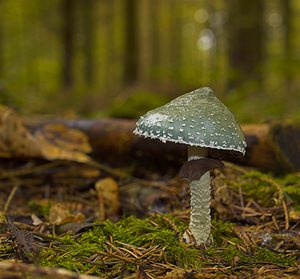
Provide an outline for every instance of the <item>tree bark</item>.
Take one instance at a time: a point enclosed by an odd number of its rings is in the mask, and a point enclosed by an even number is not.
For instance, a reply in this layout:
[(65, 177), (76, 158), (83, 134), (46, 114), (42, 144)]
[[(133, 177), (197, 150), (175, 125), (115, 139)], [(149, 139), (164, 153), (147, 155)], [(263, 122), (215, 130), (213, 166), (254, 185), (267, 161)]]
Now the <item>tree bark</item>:
[(62, 5), (63, 28), (62, 36), (63, 48), (63, 59), (62, 74), (62, 78), (63, 86), (67, 91), (72, 88), (73, 84), (73, 67), (74, 45), (74, 0), (63, 0)]
[[(31, 122), (30, 126), (34, 131), (42, 125), (49, 123), (62, 123), (69, 127), (78, 129), (86, 133), (90, 141), (93, 151), (92, 156), (98, 160), (108, 162), (117, 165), (121, 165), (125, 162), (138, 162), (143, 164), (154, 165), (159, 168), (169, 166), (179, 168), (187, 159), (187, 146), (168, 142), (163, 144), (161, 141), (148, 138), (137, 137), (132, 133), (135, 127), (135, 121), (122, 119), (100, 119), (98, 120), (57, 120), (39, 121)], [(256, 167), (260, 169), (280, 173), (288, 171), (300, 171), (300, 125), (287, 123), (274, 123), (272, 124), (264, 124), (246, 125), (242, 126), (248, 146), (245, 157), (235, 157), (225, 152), (219, 152), (219, 153), (208, 151), (208, 155), (237, 163)]]

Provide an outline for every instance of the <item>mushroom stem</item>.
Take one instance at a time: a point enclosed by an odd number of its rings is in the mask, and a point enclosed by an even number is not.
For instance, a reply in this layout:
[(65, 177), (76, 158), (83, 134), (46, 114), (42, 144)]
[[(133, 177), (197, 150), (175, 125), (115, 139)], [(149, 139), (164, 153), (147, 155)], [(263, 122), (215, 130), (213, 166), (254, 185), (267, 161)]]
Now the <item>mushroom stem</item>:
[[(189, 227), (192, 234), (197, 244), (205, 243), (209, 239), (210, 235), (211, 226), (210, 205), (211, 194), (210, 179), (210, 172), (208, 171), (203, 174), (199, 180), (194, 180), (190, 182), (191, 204), (190, 224)], [(189, 146), (188, 149), (188, 161), (193, 160), (200, 159), (207, 156), (207, 149), (205, 148)]]
[(190, 146), (189, 144), (188, 149), (188, 161), (199, 159), (204, 158), (202, 157), (207, 157), (208, 153), (207, 148), (196, 146)]

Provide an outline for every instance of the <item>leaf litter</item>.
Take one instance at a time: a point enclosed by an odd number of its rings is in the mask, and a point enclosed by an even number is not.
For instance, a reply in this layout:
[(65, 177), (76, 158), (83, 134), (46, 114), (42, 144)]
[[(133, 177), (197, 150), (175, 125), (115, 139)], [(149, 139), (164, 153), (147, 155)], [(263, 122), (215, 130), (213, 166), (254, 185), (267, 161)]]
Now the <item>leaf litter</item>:
[[(300, 247), (299, 234), (300, 214), (297, 204), (300, 193), (295, 190), (300, 184), (300, 177), (296, 174), (292, 177), (275, 178), (262, 173), (226, 163), (224, 168), (213, 172), (212, 184), (213, 188), (212, 207), (213, 222), (212, 231), (214, 241), (211, 246), (196, 247), (184, 243), (182, 235), (188, 226), (189, 210), (189, 190), (186, 182), (176, 178), (170, 180), (151, 183), (151, 177), (145, 177), (142, 181), (148, 181), (148, 185), (141, 184), (133, 178), (113, 176), (104, 172), (81, 172), (81, 177), (75, 185), (61, 175), (57, 176), (58, 166), (68, 169), (68, 167), (82, 169), (83, 165), (78, 163), (53, 161), (55, 164), (32, 161), (30, 166), (33, 170), (32, 175), (27, 166), (22, 165), (8, 171), (18, 173), (18, 187), (9, 205), (5, 204), (5, 197), (9, 196), (11, 189), (5, 185), (14, 183), (10, 176), (5, 176), (4, 166), (0, 186), (3, 194), (0, 206), (7, 209), (5, 215), (10, 221), (1, 223), (1, 232), (0, 257), (2, 262), (30, 262), (42, 267), (62, 268), (78, 273), (93, 275), (102, 278), (115, 278), (119, 276), (126, 278), (197, 278), (238, 278), (252, 276), (268, 278), (291, 278), (299, 273), (299, 256)], [(105, 191), (101, 191), (99, 200), (99, 179), (108, 179), (113, 182), (119, 194), (112, 197), (111, 190), (105, 198)], [(111, 214), (108, 202), (113, 203), (111, 208), (120, 208), (121, 214), (112, 220), (103, 220), (103, 216), (107, 216)], [(37, 216), (41, 222), (34, 225), (32, 216)], [(36, 183), (33, 188), (29, 180), (34, 176)], [(45, 166), (36, 173), (37, 166)], [(19, 169), (28, 170), (20, 174)], [(52, 212), (56, 209), (55, 220)], [(81, 217), (76, 219), (79, 213)]]
[[(82, 136), (70, 130), (70, 139), (60, 139), (57, 147), (43, 149), (56, 151), (47, 157), (35, 150), (26, 154), (26, 144), (30, 147), (37, 138), (26, 133), (21, 121), (13, 119), (14, 114), (2, 108), (4, 112), (2, 118), (2, 125), (6, 114), (11, 123), (16, 122), (28, 140), (19, 148), (17, 143), (6, 144), (10, 141), (0, 139), (1, 147), (1, 154), (6, 154), (0, 163), (0, 278), (25, 278), (108, 278), (288, 278), (296, 278), (300, 273), (299, 267), (300, 247), (299, 235), (300, 219), (300, 173), (289, 174), (283, 177), (277, 177), (254, 170), (227, 163), (223, 169), (212, 171), (212, 235), (213, 241), (212, 245), (193, 246), (185, 243), (182, 236), (188, 227), (189, 219), (189, 188), (187, 182), (176, 177), (169, 180), (155, 173), (139, 169), (140, 178), (133, 177), (134, 170), (129, 174), (128, 168), (116, 169), (89, 159), (81, 161), (89, 150), (83, 139), (83, 147), (79, 150), (69, 149), (67, 157), (63, 151), (65, 144), (80, 141)], [(50, 127), (42, 140), (51, 139), (51, 132), (60, 133), (63, 127)], [(14, 136), (10, 133), (9, 140), (13, 140)], [(2, 130), (9, 131), (3, 125)], [(23, 156), (14, 156), (17, 152)], [(73, 135), (79, 138), (73, 140)]]

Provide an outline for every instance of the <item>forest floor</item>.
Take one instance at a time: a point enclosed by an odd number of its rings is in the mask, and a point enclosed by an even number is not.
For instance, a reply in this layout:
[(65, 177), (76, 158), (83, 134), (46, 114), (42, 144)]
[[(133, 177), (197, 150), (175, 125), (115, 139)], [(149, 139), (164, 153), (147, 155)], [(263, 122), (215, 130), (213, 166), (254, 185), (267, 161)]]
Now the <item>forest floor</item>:
[(183, 233), (188, 229), (189, 219), (190, 198), (188, 181), (177, 178), (178, 169), (158, 170), (150, 166), (146, 167), (133, 162), (117, 168), (95, 161), (87, 155), (92, 150), (85, 135), (77, 130), (58, 125), (50, 125), (41, 130), (30, 131), (19, 117), (11, 109), (0, 106), (0, 251), (0, 279), (17, 278), (79, 278), (250, 278), (300, 278), (300, 172), (276, 176), (228, 163), (220, 170), (212, 170), (212, 213), (212, 243), (198, 246), (184, 242)]
[(300, 278), (300, 173), (295, 173), (277, 177), (251, 169), (227, 163), (223, 169), (212, 171), (212, 234), (213, 242), (209, 245), (196, 246), (191, 244), (186, 244), (183, 238), (183, 232), (187, 229), (189, 220), (189, 190), (188, 183), (175, 177), (160, 174), (138, 166), (115, 169), (106, 165), (57, 160), (50, 161), (28, 159), (18, 160), (10, 158), (1, 160), (0, 169), (0, 278), (256, 278)]

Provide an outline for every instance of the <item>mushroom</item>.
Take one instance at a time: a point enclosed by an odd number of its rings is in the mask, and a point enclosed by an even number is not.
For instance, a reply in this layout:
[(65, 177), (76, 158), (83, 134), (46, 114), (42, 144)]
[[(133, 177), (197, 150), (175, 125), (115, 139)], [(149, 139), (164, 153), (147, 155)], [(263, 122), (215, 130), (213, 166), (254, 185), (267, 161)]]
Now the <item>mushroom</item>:
[(222, 102), (216, 97), (211, 89), (206, 86), (180, 96), (163, 106), (154, 109), (148, 112), (137, 121), (134, 134), (160, 140), (164, 142), (168, 141), (188, 145), (188, 160), (182, 167), (178, 175), (190, 179), (191, 211), (189, 228), (197, 245), (208, 241), (210, 237), (211, 224), (210, 209), (211, 190), (210, 185), (210, 169), (216, 167), (221, 167), (222, 163), (214, 158), (222, 157), (222, 153), (226, 152), (232, 155), (244, 155), (246, 144), (242, 131), (234, 116)]

